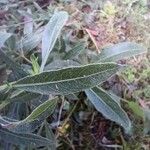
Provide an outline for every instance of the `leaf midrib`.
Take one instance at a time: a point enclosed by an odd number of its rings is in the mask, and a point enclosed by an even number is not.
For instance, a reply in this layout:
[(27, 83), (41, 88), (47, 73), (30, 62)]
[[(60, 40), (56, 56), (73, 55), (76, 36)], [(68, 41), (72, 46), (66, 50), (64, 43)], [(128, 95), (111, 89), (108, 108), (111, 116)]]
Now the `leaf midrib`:
[[(130, 52), (128, 51), (125, 51), (118, 53), (114, 55), (113, 54), (106, 57), (105, 58), (105, 54), (102, 55), (104, 56), (100, 56), (100, 60), (99, 61), (107, 60), (108, 58), (108, 60), (112, 58), (112, 57), (116, 57), (120, 55), (120, 54), (124, 55), (123, 54)], [(135, 55), (139, 55), (146, 52), (146, 50), (135, 49), (133, 50), (132, 48), (132, 53), (133, 51), (136, 52), (134, 51), (139, 52), (141, 51), (141, 53), (135, 54), (134, 53), (134, 57)]]
[[(53, 102), (51, 100), (48, 100), (48, 102), (47, 103), (50, 103), (50, 104), (47, 104), (48, 106), (44, 110), (42, 110), (42, 112), (40, 112), (37, 114), (37, 117), (44, 113), (46, 110), (49, 110), (52, 106), (55, 107), (57, 103), (56, 102), (58, 100), (57, 98), (55, 99), (56, 101), (53, 100)], [(27, 123), (28, 122), (28, 123), (33, 121), (37, 119), (34, 117), (34, 119), (31, 117), (31, 120), (29, 115), (26, 119), (22, 120), (22, 122), (24, 122)], [(34, 111), (38, 110), (38, 107)], [(52, 102), (51, 104), (50, 102)], [(46, 104), (45, 105), (46, 105)]]
[[(68, 81), (80, 80), (79, 79), (81, 80), (85, 78), (88, 78), (92, 76), (104, 73), (108, 71), (109, 70), (109, 71), (114, 70), (116, 69), (117, 71), (117, 67), (115, 68), (106, 70), (93, 74), (85, 76), (84, 78), (84, 76), (82, 77), (75, 78), (71, 79), (61, 80), (49, 82), (43, 83), (45, 82), (41, 83), (35, 83), (21, 84), (16, 85), (18, 84), (16, 83), (14, 83), (13, 87), (18, 87), (23, 86), (21, 87), (30, 86), (36, 85), (34, 86), (38, 85), (42, 85), (53, 84), (57, 83), (55, 84)], [(119, 68), (118, 69), (119, 71)], [(19, 80), (18, 81), (19, 83)]]
[[(119, 114), (114, 111), (113, 110), (109, 105), (107, 105), (108, 104), (104, 102), (98, 95), (99, 94), (95, 94), (97, 93), (95, 92), (92, 90), (91, 90), (94, 95), (99, 99), (101, 99), (101, 101), (105, 106), (107, 106), (105, 105), (109, 106), (111, 112), (115, 113), (117, 117), (118, 116), (120, 119), (121, 117), (120, 121), (122, 118), (120, 115), (120, 112)], [(125, 123), (128, 127), (129, 126), (128, 121), (127, 123), (125, 119)], [(121, 108), (117, 103), (115, 104), (118, 105), (119, 108)], [(118, 120), (118, 119), (117, 118), (117, 120)]]

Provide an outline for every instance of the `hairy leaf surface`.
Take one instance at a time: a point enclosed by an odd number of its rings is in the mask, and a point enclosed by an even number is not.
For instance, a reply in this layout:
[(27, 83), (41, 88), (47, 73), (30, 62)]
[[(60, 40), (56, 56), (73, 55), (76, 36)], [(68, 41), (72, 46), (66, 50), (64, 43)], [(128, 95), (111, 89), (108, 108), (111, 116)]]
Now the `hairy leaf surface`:
[(12, 68), (12, 70), (15, 75), (17, 79), (19, 79), (28, 75), (27, 72), (24, 71), (20, 65), (15, 62), (9, 57), (8, 56), (6, 53), (1, 50), (0, 51), (0, 55), (1, 61), (2, 59), (11, 70)]
[(71, 60), (54, 60), (53, 62), (45, 66), (45, 70), (44, 68), (45, 71), (52, 70), (62, 69), (63, 68), (69, 67), (73, 66), (71, 67), (76, 66), (80, 66), (80, 64), (75, 61)]
[(55, 136), (51, 128), (50, 127), (50, 126), (47, 121), (45, 121), (45, 125), (46, 137), (55, 143), (54, 145), (50, 145), (48, 148), (48, 150), (56, 150), (56, 142), (57, 144)]
[(0, 123), (2, 123), (1, 125), (5, 126), (5, 128), (7, 128), (11, 131), (21, 133), (30, 133), (36, 130), (46, 118), (52, 114), (57, 104), (58, 98), (53, 98), (55, 99), (50, 99), (46, 101), (34, 109), (30, 115), (26, 118), (25, 119), (20, 121), (16, 120), (15, 121), (11, 120), (9, 120), (5, 117), (0, 117)]
[(46, 26), (44, 32), (43, 31), (42, 42), (42, 57), (41, 72), (42, 72), (46, 63), (50, 53), (52, 51), (52, 47), (53, 48), (56, 41), (59, 35), (61, 30), (65, 24), (68, 19), (68, 13), (64, 11), (60, 11), (60, 12), (55, 13), (50, 20)]
[(12, 35), (11, 33), (3, 32), (0, 31), (0, 48), (4, 45), (5, 41)]
[(79, 43), (72, 48), (69, 52), (67, 52), (63, 59), (65, 59), (65, 60), (74, 58), (74, 57), (79, 55), (84, 49), (85, 51), (85, 47), (83, 43), (81, 42)]
[(16, 50), (21, 51), (22, 49), (24, 53), (25, 51), (25, 53), (30, 51), (33, 50), (37, 45), (38, 47), (38, 45), (41, 41), (42, 38), (43, 28), (38, 29), (35, 33), (30, 33), (25, 36), (19, 41), (16, 43)]
[(8, 142), (11, 143), (18, 145), (22, 145), (27, 146), (31, 145), (35, 147), (41, 146), (45, 146), (52, 145), (53, 143), (53, 141), (49, 141), (51, 140), (34, 134), (28, 134), (22, 133), (24, 134), (20, 133), (15, 133), (4, 128), (3, 129), (0, 125), (0, 140), (3, 140)]
[(50, 99), (46, 101), (40, 105), (35, 109), (33, 111), (27, 118), (22, 121), (23, 122), (31, 122), (35, 120), (39, 120), (40, 118), (44, 118), (49, 117), (46, 115), (50, 115), (54, 110), (58, 100), (58, 98), (54, 98), (56, 99)]
[(86, 90), (86, 94), (89, 99), (94, 106), (97, 110), (98, 111), (102, 113), (105, 117), (113, 121), (114, 121), (123, 127), (124, 127), (124, 129), (128, 132), (130, 131), (131, 127), (131, 123), (127, 115), (123, 109), (121, 107), (118, 102), (117, 102), (105, 91), (97, 87), (95, 87), (89, 90)]
[(147, 50), (145, 48), (138, 44), (130, 42), (121, 42), (123, 43), (119, 43), (114, 45), (107, 48), (104, 48), (101, 53), (97, 56), (95, 57), (95, 61), (102, 62), (115, 62), (119, 60), (127, 58), (138, 55), (139, 54), (145, 53)]
[(99, 63), (95, 64), (89, 64), (84, 66), (72, 67), (58, 70), (54, 71), (44, 72), (40, 74), (33, 76), (26, 77), (12, 84), (12, 87), (27, 91), (38, 93), (47, 94), (68, 94), (78, 92), (86, 89), (91, 88), (103, 82), (118, 71), (121, 67), (121, 66), (114, 63)]
[(11, 96), (3, 101), (2, 102), (0, 105), (0, 109), (1, 109), (10, 104), (14, 102), (25, 102), (33, 100), (36, 100), (37, 98), (37, 100), (41, 98), (42, 96), (43, 95), (34, 93), (26, 92), (19, 92), (16, 94)]

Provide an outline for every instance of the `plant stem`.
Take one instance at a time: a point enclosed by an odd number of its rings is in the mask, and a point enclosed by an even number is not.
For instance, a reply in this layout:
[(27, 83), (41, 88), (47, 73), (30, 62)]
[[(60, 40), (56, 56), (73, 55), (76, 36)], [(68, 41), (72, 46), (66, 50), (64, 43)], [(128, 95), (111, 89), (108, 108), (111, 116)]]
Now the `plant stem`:
[(63, 106), (64, 106), (65, 98), (63, 96), (62, 101), (60, 108), (58, 119), (57, 128), (59, 126), (61, 117)]
[(78, 100), (69, 114), (65, 120), (62, 126), (62, 128), (64, 128), (68, 121), (71, 116), (76, 108), (79, 102), (79, 100)]

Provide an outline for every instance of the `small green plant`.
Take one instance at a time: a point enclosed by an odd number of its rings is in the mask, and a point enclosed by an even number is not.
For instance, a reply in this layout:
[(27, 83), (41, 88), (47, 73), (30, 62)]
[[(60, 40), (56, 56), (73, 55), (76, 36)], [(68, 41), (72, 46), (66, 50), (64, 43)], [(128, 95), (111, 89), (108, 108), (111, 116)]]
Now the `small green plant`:
[[(84, 42), (77, 43), (73, 48), (68, 51), (65, 51), (65, 47), (64, 40), (59, 36), (62, 28), (68, 20), (68, 16), (67, 12), (62, 11), (54, 14), (43, 30), (40, 29), (36, 32), (24, 37), (21, 41), (16, 42), (16, 48), (17, 52), (21, 53), (21, 56), (27, 63), (20, 65), (14, 61), (5, 52), (7, 48), (6, 44), (10, 35), (9, 33), (5, 33), (0, 34), (0, 38), (5, 38), (1, 44), (0, 56), (11, 72), (6, 84), (0, 86), (0, 109), (2, 112), (0, 118), (0, 139), (19, 146), (22, 147), (32, 148), (44, 146), (48, 147), (50, 149), (56, 149), (57, 146), (56, 141), (56, 137), (54, 136), (50, 126), (46, 119), (54, 113), (59, 101), (64, 100), (69, 95), (75, 93), (77, 94), (83, 92), (86, 94), (87, 98), (99, 112), (103, 114), (107, 118), (115, 122), (122, 127), (123, 127), (127, 134), (131, 134), (132, 124), (126, 113), (122, 108), (119, 101), (114, 95), (102, 89), (101, 84), (119, 71), (123, 70), (126, 66), (117, 63), (118, 60), (134, 56), (146, 52), (146, 49), (135, 43), (127, 42), (120, 43), (110, 47), (105, 48), (102, 52), (94, 57), (90, 61), (84, 62), (88, 59), (82, 59), (85, 57), (84, 52), (86, 50)], [(32, 111), (31, 113), (27, 112), (18, 120), (12, 119), (4, 115), (3, 109), (11, 106), (11, 107), (18, 108), (29, 107)], [(42, 56), (33, 53), (33, 49), (38, 46), (42, 40), (41, 52)], [(38, 135), (40, 132), (45, 127), (46, 134), (46, 138)], [(30, 54), (30, 59), (25, 58)], [(58, 127), (60, 124), (58, 118)], [(23, 107), (19, 106), (23, 103)], [(38, 132), (37, 135), (32, 134)]]

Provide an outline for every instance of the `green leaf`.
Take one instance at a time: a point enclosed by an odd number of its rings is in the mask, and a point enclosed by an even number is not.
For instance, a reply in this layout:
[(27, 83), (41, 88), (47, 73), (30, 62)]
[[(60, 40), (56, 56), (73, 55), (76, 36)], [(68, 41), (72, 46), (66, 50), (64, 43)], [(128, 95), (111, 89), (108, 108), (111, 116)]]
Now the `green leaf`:
[(42, 38), (43, 28), (39, 28), (35, 33), (32, 33), (28, 34), (21, 39), (21, 40), (16, 43), (16, 50), (20, 51), (24, 50), (22, 51), (27, 53), (28, 52), (29, 52), (39, 45), (39, 42), (40, 44)]
[(4, 46), (4, 44), (8, 38), (12, 35), (11, 33), (3, 32), (0, 31), (0, 48)]
[(20, 145), (31, 146), (29, 145), (36, 147), (43, 146), (47, 146), (53, 144), (53, 141), (49, 141), (51, 140), (34, 134), (29, 134), (15, 133), (4, 128), (3, 129), (0, 125), (0, 140), (3, 140), (8, 142), (11, 143), (18, 145)]
[(147, 50), (145, 48), (138, 44), (130, 42), (121, 42), (123, 43), (119, 43), (114, 45), (107, 48), (104, 48), (101, 53), (97, 56), (95, 57), (94, 61), (103, 62), (115, 62), (122, 59), (129, 58), (133, 56), (135, 56), (139, 54), (145, 53)]
[(144, 118), (144, 114), (143, 110), (142, 110), (137, 102), (129, 101), (127, 101), (129, 107), (133, 112), (133, 113), (142, 118)]
[(54, 98), (56, 99), (50, 99), (46, 101), (40, 105), (35, 109), (33, 111), (27, 118), (22, 121), (24, 123), (31, 122), (35, 120), (39, 120), (41, 118), (47, 118), (48, 116), (49, 115), (53, 112), (57, 103), (58, 99), (59, 98)]
[(46, 120), (45, 122), (45, 127), (46, 137), (52, 141), (54, 141), (54, 144), (48, 147), (48, 150), (56, 150), (56, 142), (57, 144), (56, 139), (54, 133), (53, 133), (51, 128), (50, 127), (50, 126)]
[(65, 51), (66, 49), (66, 44), (67, 44), (65, 40), (64, 40), (62, 36), (59, 36), (54, 46), (55, 52), (56, 50), (59, 54), (62, 53), (67, 52)]
[[(37, 98), (37, 100), (41, 98), (42, 96), (43, 95), (34, 93), (26, 92), (21, 92), (23, 91), (19, 92), (21, 91), (17, 92), (19, 93), (13, 94), (9, 97), (6, 99), (4, 99), (0, 105), (0, 110), (4, 108), (6, 106), (14, 102), (25, 102), (33, 100), (36, 100)], [(1, 99), (0, 101), (1, 103)]]
[(8, 98), (9, 94), (9, 92), (5, 91), (1, 90), (3, 91), (0, 91), (0, 103)]
[(32, 68), (33, 68), (32, 72), (33, 76), (34, 74), (38, 74), (40, 71), (40, 67), (38, 63), (38, 57), (36, 57), (33, 53), (30, 57), (30, 59), (32, 63)]
[(15, 62), (9, 57), (8, 56), (6, 53), (1, 50), (0, 51), (0, 57), (6, 64), (11, 70), (12, 68), (12, 70), (15, 75), (17, 79), (19, 79), (28, 75), (27, 72), (24, 71), (20, 65)]
[(27, 12), (26, 13), (28, 14), (20, 14), (25, 17), (23, 18), (28, 21), (24, 24), (24, 30), (23, 31), (25, 35), (29, 34), (33, 32), (33, 27), (34, 25), (32, 16), (32, 12), (30, 8), (27, 8)]
[(84, 49), (85, 51), (85, 44), (84, 46), (83, 42), (78, 42), (80, 43), (76, 43), (78, 44), (76, 45), (70, 50), (68, 51), (70, 52), (67, 52), (63, 59), (65, 59), (65, 60), (74, 58), (74, 57), (79, 55)]
[(12, 121), (7, 119), (7, 120), (2, 117), (2, 120), (0, 117), (0, 122), (4, 122), (5, 124), (5, 128), (9, 127), (8, 128), (9, 130), (13, 132), (26, 133), (30, 133), (36, 130), (46, 118), (50, 116), (53, 112), (54, 111), (57, 104), (58, 98), (52, 98), (54, 99), (50, 99), (46, 101), (34, 109), (32, 113), (26, 118), (25, 119), (20, 121), (16, 120), (17, 121)]
[(80, 64), (75, 61), (71, 60), (54, 60), (53, 62), (45, 66), (44, 70), (46, 71), (51, 70), (62, 69), (63, 68), (70, 67), (73, 66), (71, 67), (75, 66), (79, 66)]
[(107, 92), (99, 88), (95, 87), (92, 89), (90, 89), (85, 91), (88, 98), (97, 110), (98, 111), (102, 113), (105, 117), (117, 123), (123, 127), (124, 127), (125, 130), (129, 133), (131, 130), (131, 123), (126, 113), (125, 112), (118, 103), (119, 102), (117, 102), (113, 99), (112, 98)]
[(122, 66), (115, 63), (99, 63), (95, 64), (90, 64), (83, 66), (76, 66), (68, 68), (58, 70), (54, 71), (44, 72), (40, 74), (33, 76), (29, 76), (22, 79), (16, 82), (12, 83), (12, 87), (18, 89), (37, 93), (46, 94), (64, 94), (69, 95), (67, 94), (78, 92), (86, 89), (91, 88), (103, 82), (118, 71), (118, 70), (122, 68)]
[(13, 123), (18, 122), (18, 120), (15, 120), (11, 118), (9, 118), (5, 116), (0, 116), (0, 125), (2, 126), (6, 126), (11, 124), (15, 124)]
[(42, 72), (46, 63), (50, 53), (52, 50), (57, 39), (59, 35), (61, 30), (65, 24), (68, 19), (68, 13), (64, 11), (59, 11), (61, 12), (56, 12), (52, 17), (46, 26), (44, 32), (43, 31), (42, 42), (42, 60), (41, 69), (40, 67), (41, 72)]

